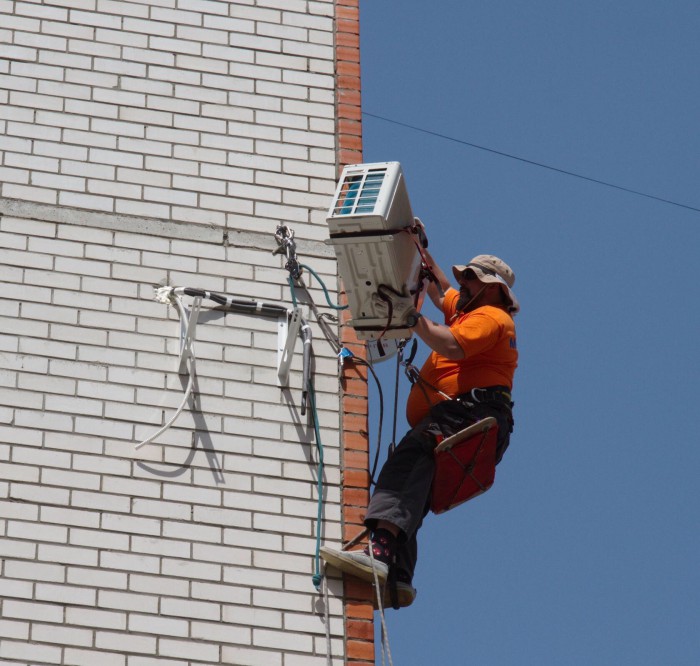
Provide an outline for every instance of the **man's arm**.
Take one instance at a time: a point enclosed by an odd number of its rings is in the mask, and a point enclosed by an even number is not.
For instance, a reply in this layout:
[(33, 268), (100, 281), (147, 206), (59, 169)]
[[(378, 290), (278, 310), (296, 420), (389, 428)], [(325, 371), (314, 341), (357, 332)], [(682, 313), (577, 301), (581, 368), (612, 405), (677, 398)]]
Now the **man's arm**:
[(430, 265), (431, 269), (437, 280), (438, 284), (432, 281), (428, 282), (427, 293), (433, 303), (438, 309), (442, 311), (445, 291), (451, 287), (450, 283), (442, 269), (437, 265), (429, 251), (425, 249), (424, 254)]
[(421, 315), (412, 330), (434, 351), (450, 360), (459, 360), (465, 358), (464, 352), (448, 327), (429, 320)]

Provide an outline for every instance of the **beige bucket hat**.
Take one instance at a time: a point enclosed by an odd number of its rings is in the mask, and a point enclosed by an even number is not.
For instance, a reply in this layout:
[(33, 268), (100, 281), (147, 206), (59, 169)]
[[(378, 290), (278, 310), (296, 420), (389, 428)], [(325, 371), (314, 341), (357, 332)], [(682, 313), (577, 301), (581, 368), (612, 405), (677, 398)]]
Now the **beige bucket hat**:
[(515, 275), (511, 268), (501, 259), (493, 255), (478, 255), (465, 265), (453, 265), (452, 270), (455, 278), (459, 279), (463, 272), (468, 269), (472, 270), (478, 279), (483, 283), (496, 283), (501, 285), (502, 290), (506, 295), (510, 301), (509, 313), (514, 314), (520, 310), (519, 304), (512, 290), (515, 280)]

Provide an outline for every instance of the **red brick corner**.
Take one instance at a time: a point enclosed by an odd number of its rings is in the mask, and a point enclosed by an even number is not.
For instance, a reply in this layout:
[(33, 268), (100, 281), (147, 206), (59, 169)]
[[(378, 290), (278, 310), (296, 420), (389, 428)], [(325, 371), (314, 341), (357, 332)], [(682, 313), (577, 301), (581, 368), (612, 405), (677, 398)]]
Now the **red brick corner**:
[[(343, 539), (347, 541), (355, 536), (364, 528), (363, 521), (369, 498), (369, 473), (368, 390), (366, 367), (346, 362), (341, 379), (341, 421), (342, 479), (341, 483)], [(359, 0), (336, 0), (335, 31), (336, 118), (337, 171), (339, 175), (346, 164), (362, 163), (362, 136), (359, 13)], [(344, 581), (345, 650), (346, 666), (366, 666), (375, 664), (373, 594), (371, 585), (346, 577)], [(364, 346), (358, 340), (351, 327), (341, 326), (341, 342), (357, 356), (365, 358)], [(346, 310), (341, 318), (341, 325), (348, 321), (349, 316)], [(343, 293), (340, 302), (346, 302)]]

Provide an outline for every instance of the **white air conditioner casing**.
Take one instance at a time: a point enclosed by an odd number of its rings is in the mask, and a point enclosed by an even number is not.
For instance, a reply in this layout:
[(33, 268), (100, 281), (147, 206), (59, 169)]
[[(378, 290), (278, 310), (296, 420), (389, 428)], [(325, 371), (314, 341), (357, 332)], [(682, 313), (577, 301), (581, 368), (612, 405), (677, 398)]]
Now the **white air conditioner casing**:
[(338, 262), (338, 269), (344, 285), (352, 318), (349, 322), (360, 340), (376, 340), (380, 338), (408, 338), (412, 335), (405, 318), (411, 310), (395, 310), (390, 318), (387, 303), (379, 297), (379, 290), (397, 292), (412, 299), (416, 310), (421, 309), (426, 287), (418, 236), (402, 170), (398, 162), (349, 165), (344, 168), (327, 217), (330, 239), (326, 242), (333, 246)]

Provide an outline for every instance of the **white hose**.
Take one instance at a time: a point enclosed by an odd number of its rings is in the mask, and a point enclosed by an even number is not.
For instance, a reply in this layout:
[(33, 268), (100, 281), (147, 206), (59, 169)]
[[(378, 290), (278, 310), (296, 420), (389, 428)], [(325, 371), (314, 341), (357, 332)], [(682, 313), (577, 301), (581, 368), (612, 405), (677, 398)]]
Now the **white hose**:
[[(191, 359), (188, 368), (189, 378), (183, 399), (176, 411), (169, 421), (150, 437), (135, 445), (135, 449), (138, 449), (145, 445), (150, 443), (170, 428), (181, 413), (188, 401), (194, 385), (194, 370), (195, 358), (194, 354), (193, 343), (190, 344), (190, 355)], [(158, 289), (156, 299), (162, 302), (172, 302), (177, 309), (180, 319), (181, 331), (185, 321), (187, 320), (187, 314), (179, 296), (175, 295), (175, 290), (171, 287)], [(181, 354), (184, 344), (184, 337), (181, 341)]]

